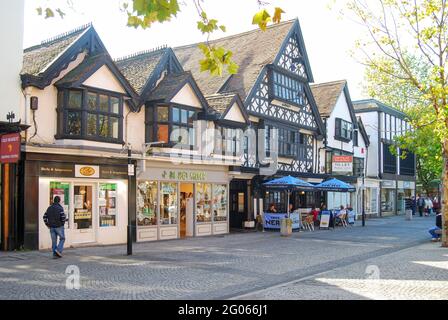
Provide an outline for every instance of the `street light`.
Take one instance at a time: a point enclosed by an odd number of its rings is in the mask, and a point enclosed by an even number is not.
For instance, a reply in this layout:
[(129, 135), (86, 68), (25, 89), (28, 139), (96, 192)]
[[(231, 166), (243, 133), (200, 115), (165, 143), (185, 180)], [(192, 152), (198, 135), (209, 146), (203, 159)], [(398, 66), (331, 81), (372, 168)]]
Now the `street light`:
[(363, 172), (362, 179), (362, 226), (365, 227), (365, 175)]

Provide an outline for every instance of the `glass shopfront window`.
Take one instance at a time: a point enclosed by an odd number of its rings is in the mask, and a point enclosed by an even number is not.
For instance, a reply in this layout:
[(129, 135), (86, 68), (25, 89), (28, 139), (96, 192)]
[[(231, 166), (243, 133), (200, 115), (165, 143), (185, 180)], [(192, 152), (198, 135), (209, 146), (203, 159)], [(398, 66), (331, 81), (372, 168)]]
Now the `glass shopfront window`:
[(85, 185), (74, 185), (74, 221), (75, 229), (79, 230), (88, 229), (92, 229), (93, 227), (92, 200), (93, 202), (93, 187)]
[(100, 227), (115, 227), (117, 222), (117, 184), (110, 183), (106, 184), (101, 183), (99, 186), (99, 196), (98, 200), (99, 208), (99, 221)]
[(153, 226), (157, 225), (157, 204), (158, 186), (157, 182), (151, 181), (147, 181), (138, 183), (137, 194), (137, 222), (138, 226)]
[(197, 209), (196, 216), (197, 222), (200, 223), (211, 222), (211, 204), (212, 200), (211, 195), (211, 188), (212, 190), (211, 184), (198, 183), (196, 186), (196, 205)]
[(383, 214), (394, 214), (395, 212), (395, 189), (382, 189), (381, 192), (381, 210)]
[(214, 221), (217, 222), (227, 221), (227, 186), (225, 185), (213, 185), (213, 205)]
[(178, 198), (177, 200), (178, 190), (177, 183), (170, 183), (162, 182), (160, 185), (160, 194), (161, 198), (160, 211), (160, 221), (162, 225), (177, 225), (178, 209)]
[(70, 200), (70, 184), (68, 183), (54, 182), (50, 182), (50, 199), (49, 203), (52, 204), (54, 200), (54, 198), (58, 195), (61, 200), (60, 204), (61, 204), (64, 209), (64, 211), (66, 215), (66, 222), (67, 220), (65, 227), (70, 228), (69, 206)]

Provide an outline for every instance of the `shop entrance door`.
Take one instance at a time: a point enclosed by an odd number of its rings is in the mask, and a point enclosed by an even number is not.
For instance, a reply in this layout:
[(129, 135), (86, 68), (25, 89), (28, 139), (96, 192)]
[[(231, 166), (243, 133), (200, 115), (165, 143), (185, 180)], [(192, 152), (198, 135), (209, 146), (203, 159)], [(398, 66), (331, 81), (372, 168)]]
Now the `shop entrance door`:
[(180, 238), (193, 237), (193, 224), (194, 214), (193, 209), (194, 211), (194, 185), (191, 183), (181, 183), (180, 188)]
[(91, 243), (96, 241), (96, 213), (94, 199), (95, 186), (88, 184), (81, 184), (77, 185), (74, 185), (74, 211), (73, 215), (74, 219), (74, 236), (73, 243), (76, 244)]
[(247, 182), (242, 180), (235, 180), (231, 182), (230, 189), (230, 228), (235, 229), (244, 229), (244, 221), (247, 220), (248, 203), (247, 202)]

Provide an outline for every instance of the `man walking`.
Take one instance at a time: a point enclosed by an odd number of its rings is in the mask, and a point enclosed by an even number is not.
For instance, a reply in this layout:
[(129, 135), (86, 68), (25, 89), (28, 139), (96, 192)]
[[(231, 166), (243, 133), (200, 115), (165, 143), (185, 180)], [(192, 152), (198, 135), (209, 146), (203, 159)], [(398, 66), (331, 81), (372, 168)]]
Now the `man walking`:
[[(61, 200), (59, 196), (56, 196), (53, 203), (47, 210), (44, 215), (43, 219), (46, 226), (50, 229), (50, 233), (52, 241), (52, 246), (53, 256), (56, 258), (62, 258), (62, 253), (65, 240), (64, 228), (66, 217), (63, 207), (59, 204)], [(59, 244), (57, 244), (57, 239), (59, 236)]]
[(420, 194), (419, 197), (417, 201), (417, 204), (419, 212), (420, 218), (421, 216), (422, 218), (424, 209), (425, 205), (425, 200)]

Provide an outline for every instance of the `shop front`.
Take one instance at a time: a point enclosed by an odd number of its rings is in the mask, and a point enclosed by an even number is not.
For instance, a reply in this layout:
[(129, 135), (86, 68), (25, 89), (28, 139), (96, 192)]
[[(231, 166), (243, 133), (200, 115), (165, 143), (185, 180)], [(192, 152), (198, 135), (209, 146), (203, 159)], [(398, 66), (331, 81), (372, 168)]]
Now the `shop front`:
[(226, 167), (213, 166), (215, 170), (204, 170), (198, 166), (189, 166), (184, 169), (174, 169), (165, 163), (157, 167), (148, 167), (137, 176), (137, 205), (137, 241), (141, 242), (216, 235), (229, 233), (229, 175)]
[(390, 216), (395, 214), (396, 212), (396, 181), (388, 180), (381, 182), (381, 195), (380, 193), (381, 201), (381, 215), (384, 216)]
[[(364, 193), (364, 202), (365, 206), (364, 209), (366, 215), (375, 216), (379, 215), (378, 197), (379, 199), (379, 181), (375, 180), (365, 179), (364, 184), (365, 188)], [(358, 215), (362, 214), (362, 189), (360, 189), (360, 194), (361, 200), (357, 203), (359, 203), (358, 208)]]
[(415, 196), (415, 182), (413, 181), (397, 181), (397, 210), (398, 214), (400, 214), (404, 215), (405, 213), (406, 207), (406, 203), (407, 201), (411, 201), (412, 197)]
[[(120, 165), (100, 164), (98, 158), (94, 165), (78, 156), (78, 162), (62, 161), (28, 161), (28, 168), (33, 164), (37, 170), (37, 175), (31, 178), (32, 172), (26, 172), (25, 181), (32, 182), (25, 185), (25, 198), (24, 205), (25, 215), (34, 216), (34, 220), (28, 217), (25, 229), (31, 229), (33, 220), (38, 224), (38, 250), (51, 249), (51, 239), (47, 228), (43, 222), (43, 216), (55, 197), (59, 196), (67, 218), (66, 227), (66, 247), (74, 247), (93, 244), (100, 245), (122, 244), (127, 242), (128, 206), (128, 171), (127, 162)], [(29, 235), (25, 242), (28, 247), (32, 246)], [(33, 208), (33, 202), (38, 202), (37, 206)]]

